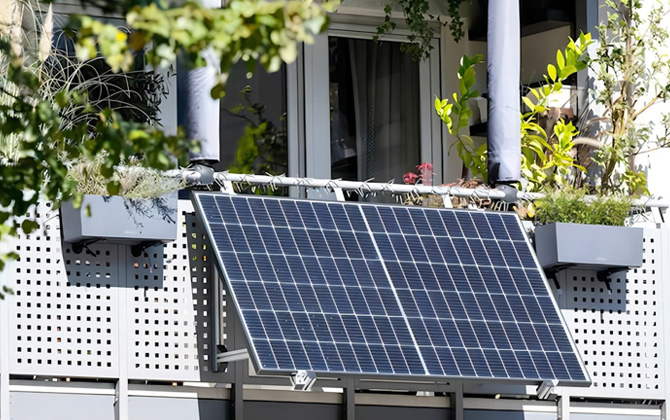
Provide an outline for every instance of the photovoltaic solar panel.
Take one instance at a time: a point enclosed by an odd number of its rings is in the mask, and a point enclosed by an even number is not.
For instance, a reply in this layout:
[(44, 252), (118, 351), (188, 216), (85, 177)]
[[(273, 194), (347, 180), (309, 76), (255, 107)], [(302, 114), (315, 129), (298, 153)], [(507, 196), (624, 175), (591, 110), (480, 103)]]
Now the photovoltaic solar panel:
[(203, 193), (194, 194), (197, 209), (201, 212), (260, 371), (276, 373), (309, 370), (317, 373), (482, 378), (535, 381), (557, 379), (565, 383), (588, 383), (587, 377), (516, 215), (414, 207), (313, 201)]

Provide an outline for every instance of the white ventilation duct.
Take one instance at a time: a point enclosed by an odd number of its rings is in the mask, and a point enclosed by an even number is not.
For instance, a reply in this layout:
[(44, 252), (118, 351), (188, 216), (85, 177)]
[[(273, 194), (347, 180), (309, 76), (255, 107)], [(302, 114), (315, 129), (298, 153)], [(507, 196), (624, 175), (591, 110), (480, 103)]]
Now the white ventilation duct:
[(519, 0), (494, 0), (488, 2), (488, 31), (487, 38), (488, 60), (488, 84), (489, 106), (488, 137), (488, 181), (492, 185), (521, 181), (520, 107), (520, 93), (519, 89), (520, 69), (520, 31)]

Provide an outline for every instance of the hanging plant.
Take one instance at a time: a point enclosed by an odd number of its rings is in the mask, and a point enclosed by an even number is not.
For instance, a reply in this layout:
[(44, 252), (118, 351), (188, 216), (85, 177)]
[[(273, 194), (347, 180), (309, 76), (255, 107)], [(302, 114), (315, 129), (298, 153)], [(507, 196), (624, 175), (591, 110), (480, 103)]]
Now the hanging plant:
[[(380, 36), (391, 32), (396, 28), (396, 24), (392, 19), (391, 14), (394, 4), (397, 4), (402, 10), (407, 26), (411, 33), (407, 38), (411, 42), (402, 45), (402, 51), (410, 53), (413, 59), (418, 61), (428, 58), (432, 49), (431, 41), (434, 35), (434, 29), (429, 22), (431, 19), (441, 23), (440, 16), (435, 16), (429, 13), (429, 0), (393, 0), (384, 7), (385, 17), (385, 22), (377, 27), (377, 33), (375, 40)], [(464, 37), (463, 24), (460, 14), (460, 5), (465, 0), (447, 0), (449, 15), (451, 19), (448, 26), (455, 41), (458, 42)]]

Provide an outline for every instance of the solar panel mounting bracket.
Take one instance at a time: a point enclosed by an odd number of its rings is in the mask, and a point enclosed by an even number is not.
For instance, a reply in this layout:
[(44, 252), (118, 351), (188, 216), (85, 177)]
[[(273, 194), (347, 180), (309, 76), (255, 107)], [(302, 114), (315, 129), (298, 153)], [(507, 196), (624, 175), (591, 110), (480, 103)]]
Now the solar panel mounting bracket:
[(299, 370), (290, 376), (290, 381), (292, 386), (294, 390), (310, 391), (317, 379), (316, 374), (312, 371), (303, 370)]
[(241, 349), (221, 352), (217, 354), (217, 363), (223, 363), (236, 362), (250, 359), (248, 351), (245, 347), (244, 349)]
[(537, 389), (537, 395), (539, 399), (544, 400), (548, 399), (551, 394), (553, 393), (554, 389), (558, 384), (558, 380), (553, 380), (545, 381), (540, 384)]

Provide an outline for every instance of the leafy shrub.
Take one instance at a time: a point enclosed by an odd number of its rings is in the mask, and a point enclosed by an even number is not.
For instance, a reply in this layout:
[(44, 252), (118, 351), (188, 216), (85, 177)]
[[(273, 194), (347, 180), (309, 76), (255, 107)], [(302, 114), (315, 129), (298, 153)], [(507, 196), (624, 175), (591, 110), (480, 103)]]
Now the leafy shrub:
[(563, 189), (548, 194), (542, 199), (537, 201), (535, 218), (538, 223), (545, 224), (557, 222), (568, 223), (594, 224), (616, 226), (623, 226), (632, 204), (632, 198), (621, 195), (596, 196), (592, 198), (586, 196), (586, 189)]

